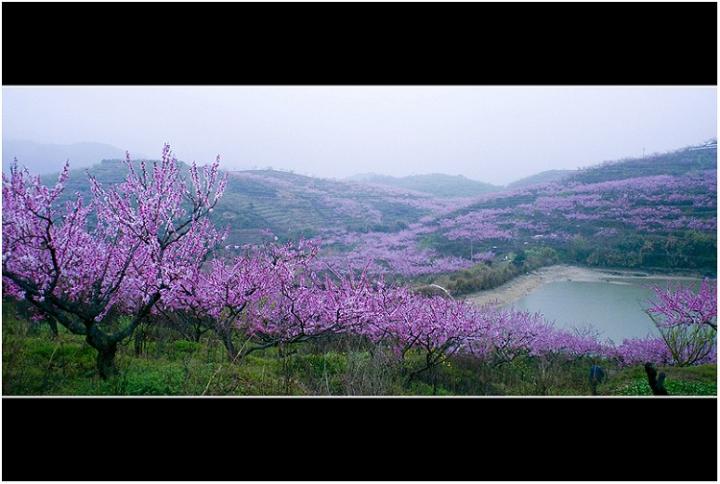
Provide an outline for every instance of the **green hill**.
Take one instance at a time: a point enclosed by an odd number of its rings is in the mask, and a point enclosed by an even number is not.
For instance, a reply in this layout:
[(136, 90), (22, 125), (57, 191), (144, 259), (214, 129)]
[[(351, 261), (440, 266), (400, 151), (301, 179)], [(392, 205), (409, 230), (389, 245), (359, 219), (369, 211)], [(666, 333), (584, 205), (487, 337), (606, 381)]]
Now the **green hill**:
[[(563, 255), (565, 261), (607, 266), (692, 268), (711, 271), (715, 263), (715, 227), (716, 213), (714, 175), (717, 152), (716, 145), (702, 145), (638, 159), (626, 159), (567, 173), (561, 170), (544, 172), (517, 182), (504, 190), (462, 177), (435, 174), (400, 178), (365, 175), (342, 181), (310, 177), (277, 170), (230, 171), (227, 191), (212, 216), (217, 226), (230, 228), (229, 244), (257, 243), (267, 238), (267, 229), (280, 240), (317, 237), (332, 241), (333, 234), (350, 233), (353, 237), (364, 233), (396, 234), (414, 224), (402, 237), (417, 237), (418, 247), (430, 248), (445, 256), (463, 257), (487, 251), (505, 255), (517, 250), (549, 247)], [(103, 184), (119, 183), (124, 178), (125, 168), (119, 160), (105, 160), (87, 170)], [(83, 169), (73, 169), (64, 197), (68, 199), (77, 191), (89, 199), (89, 185)], [(462, 190), (462, 186), (486, 189), (482, 195), (468, 196), (472, 189)], [(377, 250), (376, 237), (370, 234), (369, 249)], [(45, 175), (43, 181), (52, 185), (56, 175)], [(390, 236), (387, 247), (395, 247)], [(666, 176), (682, 178), (673, 181)]]
[(515, 189), (527, 187), (533, 185), (546, 183), (557, 182), (569, 177), (574, 174), (577, 170), (548, 170), (518, 180), (507, 185), (507, 188), (511, 189)]
[(661, 175), (680, 175), (694, 171), (713, 170), (717, 168), (717, 145), (709, 142), (703, 145), (687, 147), (670, 152), (650, 155), (643, 158), (630, 158), (617, 161), (608, 161), (595, 166), (579, 170), (571, 176), (567, 180), (583, 183), (593, 183), (631, 178)]
[(467, 178), (461, 175), (434, 174), (416, 175), (401, 177), (395, 177), (370, 173), (357, 175), (349, 178), (349, 180), (378, 185), (390, 186), (395, 188), (415, 191), (429, 194), (440, 197), (471, 197), (501, 190), (501, 187)]
[(511, 257), (513, 252), (553, 249), (562, 262), (605, 267), (625, 267), (664, 270), (687, 270), (714, 276), (717, 260), (716, 234), (717, 212), (717, 148), (713, 143), (635, 159), (628, 159), (606, 163), (580, 170), (549, 184), (534, 184), (484, 196), (438, 217), (431, 222), (437, 230), (424, 230), (425, 243), (445, 255), (462, 256), (474, 252), (490, 251)]
[[(385, 187), (309, 177), (292, 173), (272, 170), (230, 171), (227, 189), (212, 217), (218, 226), (230, 228), (229, 244), (258, 243), (266, 237), (265, 231), (269, 230), (281, 240), (317, 236), (328, 230), (343, 229), (350, 232), (364, 232), (373, 231), (386, 232), (397, 231), (431, 212), (434, 207), (441, 206), (428, 195), (395, 190)], [(120, 183), (127, 173), (121, 160), (105, 160), (87, 169), (87, 173), (95, 177), (103, 184)], [(63, 198), (67, 200), (79, 193), (86, 199), (91, 198), (85, 169), (72, 169)], [(57, 174), (42, 176), (44, 183), (53, 184)]]

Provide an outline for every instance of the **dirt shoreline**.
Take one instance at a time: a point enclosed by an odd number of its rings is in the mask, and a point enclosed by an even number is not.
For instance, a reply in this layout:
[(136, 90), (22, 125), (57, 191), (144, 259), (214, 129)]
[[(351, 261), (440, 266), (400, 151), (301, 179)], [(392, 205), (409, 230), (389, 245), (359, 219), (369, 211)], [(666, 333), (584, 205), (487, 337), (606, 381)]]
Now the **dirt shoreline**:
[(648, 280), (658, 279), (667, 280), (697, 280), (698, 277), (688, 276), (657, 274), (634, 270), (593, 269), (568, 265), (554, 265), (541, 268), (528, 274), (522, 275), (496, 288), (466, 295), (464, 299), (474, 304), (481, 306), (487, 305), (500, 306), (511, 303), (523, 297), (542, 285), (553, 282), (566, 281), (591, 282), (610, 282), (620, 284), (628, 284), (635, 280), (643, 279)]

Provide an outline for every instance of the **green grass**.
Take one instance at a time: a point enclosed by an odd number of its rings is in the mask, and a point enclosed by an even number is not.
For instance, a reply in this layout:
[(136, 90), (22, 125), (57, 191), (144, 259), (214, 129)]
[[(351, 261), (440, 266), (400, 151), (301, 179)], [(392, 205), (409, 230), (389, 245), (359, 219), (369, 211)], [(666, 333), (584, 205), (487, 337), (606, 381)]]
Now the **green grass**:
[[(423, 373), (411, 381), (406, 377), (409, 372), (422, 366), (423, 354), (408, 354), (404, 369), (391, 352), (369, 351), (367, 347), (352, 341), (334, 341), (294, 347), (291, 355), (283, 359), (273, 347), (248, 355), (241, 363), (230, 364), (223, 346), (211, 336), (197, 343), (183, 340), (161, 328), (151, 328), (141, 355), (135, 356), (132, 341), (119, 348), (117, 358), (118, 375), (108, 380), (99, 379), (95, 366), (95, 351), (85, 343), (83, 337), (69, 334), (61, 329), (59, 336), (53, 337), (47, 326), (31, 323), (17, 316), (14, 303), (4, 302), (3, 307), (3, 395), (357, 395), (590, 395), (587, 376), (592, 360), (569, 361), (520, 358), (509, 364), (494, 366), (469, 358), (452, 358), (433, 371)], [(668, 374), (666, 386), (671, 395), (717, 395), (716, 364), (684, 368), (658, 368)], [(600, 395), (650, 395), (643, 367), (616, 369), (608, 362), (599, 362), (607, 369), (608, 381), (598, 388)]]
[[(717, 395), (717, 365), (701, 365), (694, 367), (661, 367), (657, 369), (667, 374), (665, 386), (670, 395)], [(607, 394), (616, 395), (652, 395), (643, 368), (639, 366), (622, 370), (600, 389)]]

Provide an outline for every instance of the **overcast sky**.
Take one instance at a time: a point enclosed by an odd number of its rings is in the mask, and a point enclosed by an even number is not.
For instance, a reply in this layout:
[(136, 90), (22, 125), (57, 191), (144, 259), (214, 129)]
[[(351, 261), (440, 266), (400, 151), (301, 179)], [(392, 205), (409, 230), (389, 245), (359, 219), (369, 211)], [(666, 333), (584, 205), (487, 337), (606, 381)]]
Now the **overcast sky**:
[(544, 170), (573, 168), (624, 157), (668, 150), (703, 141), (716, 135), (716, 88), (510, 87), (118, 87), (32, 88), (4, 87), (2, 115), (3, 139), (25, 139), (43, 143), (101, 142), (156, 158), (164, 141), (169, 141), (180, 160), (206, 162), (220, 154), (224, 168), (244, 169), (270, 166), (323, 177), (343, 177), (358, 173), (373, 172), (397, 176), (424, 173), (459, 174), (500, 185)]

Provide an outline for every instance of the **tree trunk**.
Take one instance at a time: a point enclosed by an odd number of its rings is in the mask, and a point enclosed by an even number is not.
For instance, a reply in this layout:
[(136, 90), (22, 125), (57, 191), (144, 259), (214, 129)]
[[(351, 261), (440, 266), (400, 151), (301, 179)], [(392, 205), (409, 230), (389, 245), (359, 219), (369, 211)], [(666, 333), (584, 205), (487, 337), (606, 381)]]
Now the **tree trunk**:
[(88, 333), (86, 337), (86, 342), (98, 351), (96, 362), (98, 371), (102, 379), (106, 379), (114, 376), (117, 372), (115, 365), (115, 357), (117, 350), (117, 342), (112, 340), (96, 326), (93, 325), (87, 328)]
[(666, 389), (664, 386), (665, 374), (662, 372), (658, 375), (654, 365), (648, 362), (644, 366), (647, 376), (649, 385), (654, 396), (655, 395), (669, 395)]
[(136, 356), (140, 356), (142, 354), (145, 338), (145, 334), (143, 328), (139, 326), (136, 331), (134, 338), (134, 351)]
[(112, 344), (102, 349), (103, 350), (98, 349), (97, 364), (97, 368), (102, 379), (106, 379), (116, 375), (117, 371), (115, 364), (115, 357), (117, 349), (116, 344)]
[(288, 348), (285, 343), (281, 342), (277, 346), (278, 356), (282, 359), (282, 363), (284, 379), (284, 387), (285, 395), (290, 395), (290, 378), (288, 360), (289, 355)]
[(222, 340), (228, 354), (228, 358), (232, 363), (237, 355), (232, 338), (232, 333), (229, 331), (222, 335)]

